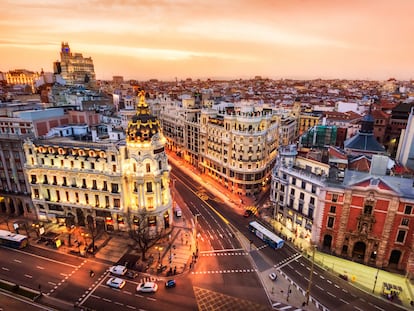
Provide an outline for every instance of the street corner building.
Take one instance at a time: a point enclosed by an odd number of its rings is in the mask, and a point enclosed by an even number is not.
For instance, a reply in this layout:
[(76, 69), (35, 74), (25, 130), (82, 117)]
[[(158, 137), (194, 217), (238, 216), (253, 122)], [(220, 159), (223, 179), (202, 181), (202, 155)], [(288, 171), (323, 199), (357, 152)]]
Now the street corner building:
[(126, 131), (121, 132), (99, 133), (99, 126), (91, 127), (91, 131), (78, 135), (79, 126), (73, 127), (69, 125), (57, 127), (53, 137), (30, 139), (25, 140), (24, 149), (26, 159), (26, 173), (30, 186), (34, 208), (40, 221), (82, 226), (93, 226), (99, 229), (110, 231), (114, 230), (129, 231), (142, 224), (147, 224), (150, 235), (155, 235), (170, 227), (172, 220), (172, 202), (169, 184), (170, 167), (164, 148), (165, 140), (161, 132), (159, 122), (156, 117), (150, 115), (148, 106), (145, 100), (145, 92), (141, 91), (137, 99), (135, 116), (129, 121)]

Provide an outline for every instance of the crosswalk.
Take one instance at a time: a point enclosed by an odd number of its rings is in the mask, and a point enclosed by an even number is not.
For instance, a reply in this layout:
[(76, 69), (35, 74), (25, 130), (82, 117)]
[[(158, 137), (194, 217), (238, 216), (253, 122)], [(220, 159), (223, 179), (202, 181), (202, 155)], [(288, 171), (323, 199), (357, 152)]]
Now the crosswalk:
[(289, 305), (279, 302), (277, 302), (272, 304), (272, 309), (280, 311), (301, 311), (304, 309), (294, 307), (294, 306)]
[(198, 271), (194, 271), (190, 274), (196, 275), (215, 274), (221, 274), (240, 273), (255, 273), (259, 270), (255, 269), (225, 269), (221, 270), (214, 270)]

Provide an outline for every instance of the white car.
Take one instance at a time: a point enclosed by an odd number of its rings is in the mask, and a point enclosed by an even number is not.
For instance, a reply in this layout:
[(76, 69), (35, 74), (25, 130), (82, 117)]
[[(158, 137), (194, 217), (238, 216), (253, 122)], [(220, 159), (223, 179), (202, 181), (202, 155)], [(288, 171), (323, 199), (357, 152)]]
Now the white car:
[(109, 270), (111, 274), (122, 276), (126, 274), (127, 272), (127, 268), (125, 266), (119, 265), (115, 265), (117, 266), (112, 266)]
[(269, 277), (272, 281), (274, 281), (278, 278), (277, 277), (276, 273), (271, 273), (270, 272)]
[(114, 278), (111, 278), (105, 283), (109, 286), (113, 288), (122, 289), (125, 285), (126, 281), (120, 278), (112, 277)]
[(156, 283), (152, 282), (146, 282), (144, 283), (139, 283), (136, 289), (139, 292), (150, 292), (155, 293), (157, 291), (158, 287), (158, 285)]

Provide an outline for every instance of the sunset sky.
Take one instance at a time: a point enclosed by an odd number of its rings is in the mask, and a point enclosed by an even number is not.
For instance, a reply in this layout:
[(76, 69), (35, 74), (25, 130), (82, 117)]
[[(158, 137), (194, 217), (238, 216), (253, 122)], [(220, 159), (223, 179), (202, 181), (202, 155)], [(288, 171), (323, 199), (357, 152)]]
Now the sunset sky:
[(146, 80), (152, 78), (167, 80), (191, 78), (196, 79), (219, 78), (224, 79), (251, 78), (257, 75), (269, 78), (288, 78), (299, 79), (332, 78), (385, 80), (392, 77), (401, 80), (414, 78), (414, 1), (409, 0), (196, 0), (42, 0), (1, 0), (0, 5), (0, 71), (4, 72), (15, 69), (52, 72), (53, 62), (60, 59), (61, 41), (68, 42), (72, 52), (82, 53), (84, 57), (93, 57), (97, 79), (111, 79), (115, 75), (122, 75), (126, 79)]

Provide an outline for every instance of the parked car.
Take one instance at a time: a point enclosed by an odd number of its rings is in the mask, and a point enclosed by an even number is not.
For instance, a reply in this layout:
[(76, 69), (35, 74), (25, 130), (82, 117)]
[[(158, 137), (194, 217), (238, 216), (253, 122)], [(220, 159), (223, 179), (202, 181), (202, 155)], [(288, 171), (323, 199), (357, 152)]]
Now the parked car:
[(155, 293), (157, 291), (158, 287), (158, 285), (154, 282), (147, 282), (143, 283), (139, 283), (137, 286), (136, 290), (139, 292)]
[(173, 279), (169, 279), (171, 280), (167, 280), (165, 284), (166, 289), (167, 288), (171, 288), (176, 286), (176, 281)]
[(269, 278), (273, 281), (277, 280), (277, 276), (276, 273), (270, 273), (269, 276)]
[(127, 270), (126, 275), (125, 273), (125, 277), (129, 278), (130, 279), (135, 279), (138, 275), (138, 273), (132, 270)]
[(113, 288), (122, 289), (125, 285), (126, 281), (120, 278), (112, 277), (105, 283), (109, 286)]
[(111, 274), (122, 276), (126, 274), (127, 272), (127, 268), (125, 266), (119, 265), (115, 265), (117, 266), (112, 266), (109, 270)]

